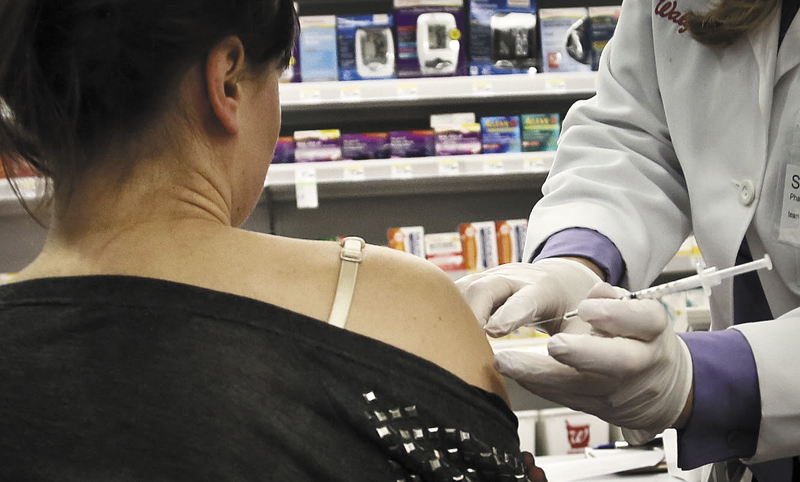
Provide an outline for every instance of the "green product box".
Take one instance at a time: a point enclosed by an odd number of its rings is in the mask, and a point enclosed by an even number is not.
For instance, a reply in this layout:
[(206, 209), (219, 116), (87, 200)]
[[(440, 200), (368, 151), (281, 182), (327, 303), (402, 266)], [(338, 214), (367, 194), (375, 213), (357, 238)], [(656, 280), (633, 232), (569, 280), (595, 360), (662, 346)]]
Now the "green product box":
[(540, 114), (523, 114), (521, 123), (522, 130), (521, 135), (523, 152), (547, 151), (555, 151), (557, 146), (557, 142), (560, 132), (560, 114), (556, 113), (546, 114)]

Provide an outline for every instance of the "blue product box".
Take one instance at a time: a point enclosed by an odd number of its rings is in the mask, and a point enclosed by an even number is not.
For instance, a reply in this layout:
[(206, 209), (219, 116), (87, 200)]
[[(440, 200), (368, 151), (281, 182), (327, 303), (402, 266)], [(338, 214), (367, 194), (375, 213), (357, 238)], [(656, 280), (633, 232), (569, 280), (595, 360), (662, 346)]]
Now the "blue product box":
[(483, 153), (496, 153), (521, 152), (521, 141), (520, 116), (492, 116), (481, 118), (482, 139)]
[(299, 20), (301, 28), (299, 41), (300, 71), (303, 81), (338, 81), (338, 67), (336, 45), (336, 17), (332, 15), (323, 16), (300, 16)]
[(371, 15), (337, 16), (336, 21), (338, 57), (339, 67), (339, 79), (345, 81), (356, 80), (395, 78), (395, 43), (393, 31), (394, 23), (394, 17), (390, 14)]
[(527, 73), (534, 73), (542, 70), (542, 62), (539, 26), (536, 0), (470, 0), (469, 75), (481, 75)]
[(598, 70), (600, 56), (606, 44), (613, 36), (620, 14), (621, 7), (617, 6), (612, 6), (608, 7), (589, 7), (590, 27), (590, 34), (592, 54), (592, 70)]

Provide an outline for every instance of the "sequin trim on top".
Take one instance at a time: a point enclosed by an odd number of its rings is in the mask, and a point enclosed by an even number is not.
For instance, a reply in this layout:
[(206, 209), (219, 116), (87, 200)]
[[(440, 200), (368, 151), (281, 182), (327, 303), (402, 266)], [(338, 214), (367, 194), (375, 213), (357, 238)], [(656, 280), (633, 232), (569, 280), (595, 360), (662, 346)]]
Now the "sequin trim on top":
[(388, 460), (395, 475), (395, 482), (449, 481), (472, 482), (496, 482), (528, 481), (522, 461), (516, 456), (483, 442), (468, 431), (453, 427), (442, 427), (426, 423), (415, 405), (399, 406), (383, 403), (373, 390), (362, 394), (365, 406), (364, 417), (372, 427), (372, 435), (378, 445), (384, 448), (390, 456)]

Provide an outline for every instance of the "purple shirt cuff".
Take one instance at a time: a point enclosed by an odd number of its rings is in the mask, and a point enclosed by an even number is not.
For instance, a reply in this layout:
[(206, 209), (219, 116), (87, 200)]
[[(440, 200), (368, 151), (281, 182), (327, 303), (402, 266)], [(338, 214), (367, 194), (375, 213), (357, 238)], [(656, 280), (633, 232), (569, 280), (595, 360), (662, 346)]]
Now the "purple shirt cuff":
[(606, 275), (606, 281), (613, 285), (618, 285), (621, 280), (625, 270), (625, 264), (619, 251), (612, 241), (598, 232), (590, 229), (582, 228), (571, 228), (552, 234), (534, 253), (532, 261), (548, 258), (570, 256), (588, 259), (603, 270)]
[(679, 431), (678, 464), (685, 471), (708, 463), (750, 457), (755, 453), (759, 431), (761, 410), (757, 371), (752, 351), (745, 337), (737, 330), (729, 329), (721, 331), (680, 333), (681, 338), (686, 342), (692, 357), (694, 374), (693, 406), (687, 425)]

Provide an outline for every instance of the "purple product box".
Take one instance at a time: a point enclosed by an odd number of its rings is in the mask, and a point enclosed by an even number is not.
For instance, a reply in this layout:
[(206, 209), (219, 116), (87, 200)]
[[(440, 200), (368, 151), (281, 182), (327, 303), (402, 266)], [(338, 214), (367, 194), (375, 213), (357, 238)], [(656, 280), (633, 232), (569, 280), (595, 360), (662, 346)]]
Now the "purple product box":
[(385, 132), (377, 132), (379, 133), (345, 134), (342, 135), (342, 158), (355, 160), (376, 159), (382, 159), (389, 158), (391, 154), (389, 142), (389, 134)]
[(399, 158), (424, 157), (435, 155), (434, 130), (415, 130), (413, 131), (394, 131), (389, 133), (389, 140), (391, 153), (391, 157)]
[(294, 133), (295, 147), (295, 162), (319, 162), (340, 160), (342, 155), (341, 144), (341, 138), (339, 130), (317, 130), (315, 131), (298, 131)]
[(272, 162), (274, 164), (291, 163), (295, 162), (295, 145), (294, 138), (290, 136), (283, 136), (278, 138)]
[[(439, 76), (462, 76), (467, 75), (467, 45), (465, 32), (466, 24), (463, 3), (459, 6), (422, 6), (398, 7), (399, 0), (395, 0), (395, 17), (397, 45), (397, 76), (401, 78)], [(417, 27), (420, 16), (427, 15), (422, 19), (430, 18), (433, 13), (447, 20), (441, 23), (430, 22), (431, 44), (439, 43), (433, 47), (441, 47), (440, 54), (433, 51), (429, 52), (430, 58), (420, 58), (420, 52), (424, 52), (424, 47), (417, 45)], [(454, 59), (441, 53), (450, 42), (456, 42), (460, 45), (457, 54)], [(449, 29), (442, 35), (437, 29)], [(442, 69), (439, 73), (432, 71), (436, 69)], [(451, 66), (441, 68), (446, 63)]]
[(437, 128), (435, 132), (435, 150), (437, 156), (480, 154), (482, 151), (482, 141), (480, 124), (476, 123), (472, 124), (466, 124), (459, 126), (450, 126)]

